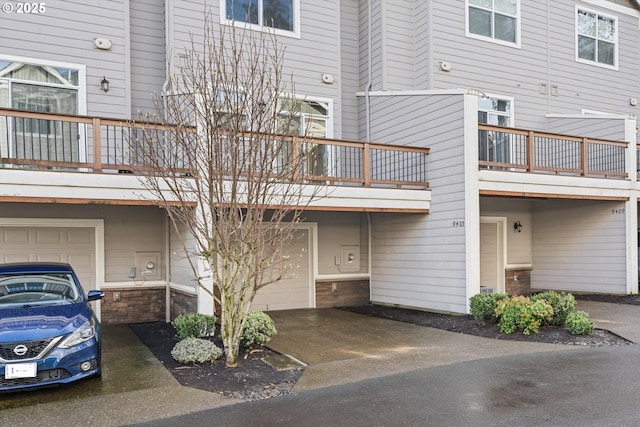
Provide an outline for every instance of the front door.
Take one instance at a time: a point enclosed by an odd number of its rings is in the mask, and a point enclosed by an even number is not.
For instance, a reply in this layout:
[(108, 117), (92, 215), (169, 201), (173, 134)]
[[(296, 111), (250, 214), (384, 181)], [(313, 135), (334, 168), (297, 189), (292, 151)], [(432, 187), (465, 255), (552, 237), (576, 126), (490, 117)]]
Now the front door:
[(506, 218), (481, 218), (480, 231), (480, 283), (481, 291), (492, 292), (504, 292), (505, 288), (505, 248), (504, 241), (506, 222)]

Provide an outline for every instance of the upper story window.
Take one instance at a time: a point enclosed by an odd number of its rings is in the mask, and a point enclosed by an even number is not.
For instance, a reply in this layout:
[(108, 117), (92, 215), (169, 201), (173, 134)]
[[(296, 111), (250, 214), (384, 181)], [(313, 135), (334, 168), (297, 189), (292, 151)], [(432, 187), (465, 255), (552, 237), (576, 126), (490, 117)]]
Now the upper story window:
[(604, 15), (594, 11), (576, 7), (576, 56), (578, 61), (594, 64), (616, 69), (617, 67), (617, 18)]
[(519, 47), (520, 43), (520, 4), (519, 0), (467, 0), (467, 36), (491, 41), (502, 44)]
[(221, 0), (221, 17), (224, 17), (225, 23), (238, 23), (242, 25), (248, 25), (250, 28), (258, 30), (267, 30), (272, 29), (278, 34), (299, 37), (300, 30), (299, 9), (299, 0)]
[(8, 106), (17, 109), (46, 112), (76, 114), (78, 113), (78, 95), (80, 88), (79, 82), (81, 74), (80, 69), (62, 65), (44, 65), (20, 61), (0, 59), (0, 106)]

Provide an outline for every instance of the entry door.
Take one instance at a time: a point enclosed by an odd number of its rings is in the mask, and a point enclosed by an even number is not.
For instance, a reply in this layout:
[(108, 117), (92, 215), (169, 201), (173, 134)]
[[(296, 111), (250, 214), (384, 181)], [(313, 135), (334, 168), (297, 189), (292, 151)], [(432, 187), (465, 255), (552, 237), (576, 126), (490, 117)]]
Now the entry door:
[(493, 288), (495, 292), (504, 292), (505, 269), (504, 240), (504, 231), (506, 220), (501, 220), (481, 219), (480, 230), (480, 284), (481, 288)]
[(310, 229), (300, 229), (295, 232), (295, 236), (290, 245), (288, 253), (289, 257), (287, 261), (290, 265), (286, 278), (261, 288), (257, 293), (252, 306), (252, 310), (263, 310), (261, 311), (307, 308), (312, 306), (311, 294), (314, 288), (312, 271), (311, 239)]

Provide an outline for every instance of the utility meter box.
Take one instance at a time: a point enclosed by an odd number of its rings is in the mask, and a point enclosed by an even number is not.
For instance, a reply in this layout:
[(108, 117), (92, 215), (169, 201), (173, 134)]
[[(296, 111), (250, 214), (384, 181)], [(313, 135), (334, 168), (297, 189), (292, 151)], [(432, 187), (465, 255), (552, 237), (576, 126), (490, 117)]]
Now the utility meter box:
[(148, 280), (159, 280), (162, 278), (161, 257), (161, 253), (153, 251), (154, 252), (136, 252), (135, 259), (135, 263), (137, 275), (137, 278)]
[(341, 253), (340, 257), (339, 270), (342, 272), (359, 272), (360, 268), (360, 250), (359, 246), (353, 245), (354, 246), (348, 245), (350, 246), (341, 246)]

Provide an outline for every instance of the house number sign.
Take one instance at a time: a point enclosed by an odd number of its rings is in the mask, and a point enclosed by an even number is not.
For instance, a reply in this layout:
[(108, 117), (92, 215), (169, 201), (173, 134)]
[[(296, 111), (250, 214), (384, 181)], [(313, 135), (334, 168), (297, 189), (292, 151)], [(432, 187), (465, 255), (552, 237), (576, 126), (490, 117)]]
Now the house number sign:
[(465, 221), (463, 220), (456, 220), (452, 221), (452, 227), (457, 228), (464, 227), (465, 225)]

